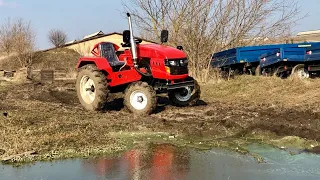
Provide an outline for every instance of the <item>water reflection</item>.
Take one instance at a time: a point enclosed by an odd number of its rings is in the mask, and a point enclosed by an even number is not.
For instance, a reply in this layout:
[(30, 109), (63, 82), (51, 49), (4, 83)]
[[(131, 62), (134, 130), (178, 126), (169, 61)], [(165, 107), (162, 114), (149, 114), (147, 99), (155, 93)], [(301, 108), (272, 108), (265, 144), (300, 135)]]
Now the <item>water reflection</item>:
[(250, 151), (258, 154), (265, 158), (265, 163), (257, 163), (251, 156), (241, 155), (233, 152), (217, 149), (209, 151), (198, 151), (193, 149), (179, 148), (165, 144), (163, 145), (150, 145), (134, 150), (129, 151), (118, 157), (100, 158), (95, 159), (59, 161), (50, 163), (36, 163), (35, 165), (18, 168), (14, 168), (10, 166), (0, 166), (0, 179), (3, 180), (19, 179), (24, 180), (52, 180), (61, 179), (90, 180), (94, 179), (123, 180), (182, 180), (186, 179), (195, 180), (233, 179), (240, 180), (242, 179), (247, 180), (291, 179), (295, 179), (299, 180), (304, 179), (320, 179), (320, 156), (302, 153), (292, 156), (290, 153), (266, 146), (254, 145), (248, 147)]
[(187, 149), (178, 149), (170, 145), (163, 144), (158, 146), (151, 145), (145, 148), (138, 150), (132, 150), (126, 153), (121, 157), (110, 159), (98, 159), (83, 161), (83, 167), (86, 172), (90, 173), (94, 173), (101, 179), (117, 179), (115, 178), (124, 179), (130, 179), (134, 180), (147, 179), (160, 180), (167, 179), (165, 180), (176, 179), (185, 179), (187, 178), (189, 163), (189, 155)]

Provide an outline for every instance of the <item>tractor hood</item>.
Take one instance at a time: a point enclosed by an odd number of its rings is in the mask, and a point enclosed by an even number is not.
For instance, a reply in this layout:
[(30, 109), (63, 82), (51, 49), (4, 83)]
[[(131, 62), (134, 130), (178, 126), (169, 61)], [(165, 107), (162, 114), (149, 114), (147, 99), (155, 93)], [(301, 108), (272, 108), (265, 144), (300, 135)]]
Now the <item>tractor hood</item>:
[(139, 56), (144, 57), (154, 57), (166, 59), (170, 59), (185, 58), (186, 56), (186, 54), (182, 51), (178, 49), (168, 46), (156, 44), (140, 44), (139, 47)]

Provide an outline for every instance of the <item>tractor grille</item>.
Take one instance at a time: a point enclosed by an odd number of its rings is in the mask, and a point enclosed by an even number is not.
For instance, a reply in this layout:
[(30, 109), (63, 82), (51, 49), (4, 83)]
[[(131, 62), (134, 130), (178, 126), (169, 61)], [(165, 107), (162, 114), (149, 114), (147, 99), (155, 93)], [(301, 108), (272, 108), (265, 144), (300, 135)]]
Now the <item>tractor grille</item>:
[(166, 59), (165, 62), (165, 66), (170, 68), (170, 74), (173, 75), (179, 75), (188, 74), (188, 62), (187, 58), (179, 58), (177, 59)]
[(169, 74), (173, 75), (177, 75), (188, 74), (188, 66), (173, 66), (171, 68), (170, 66), (170, 71), (171, 73)]

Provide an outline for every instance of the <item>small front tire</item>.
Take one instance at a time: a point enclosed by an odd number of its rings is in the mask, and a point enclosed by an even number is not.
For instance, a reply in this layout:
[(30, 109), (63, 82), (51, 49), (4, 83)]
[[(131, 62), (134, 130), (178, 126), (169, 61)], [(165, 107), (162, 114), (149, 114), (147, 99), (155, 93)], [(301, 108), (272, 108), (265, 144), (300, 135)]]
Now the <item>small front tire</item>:
[(130, 111), (135, 114), (145, 116), (143, 115), (148, 115), (152, 113), (155, 109), (157, 104), (157, 99), (156, 92), (153, 87), (152, 87), (145, 82), (137, 81), (139, 82), (132, 83), (126, 90), (124, 96), (124, 104), (128, 109)]
[(194, 80), (195, 84), (194, 87), (187, 87), (174, 90), (168, 92), (169, 99), (172, 104), (179, 107), (191, 106), (196, 105), (200, 97), (201, 92), (200, 87), (196, 80)]

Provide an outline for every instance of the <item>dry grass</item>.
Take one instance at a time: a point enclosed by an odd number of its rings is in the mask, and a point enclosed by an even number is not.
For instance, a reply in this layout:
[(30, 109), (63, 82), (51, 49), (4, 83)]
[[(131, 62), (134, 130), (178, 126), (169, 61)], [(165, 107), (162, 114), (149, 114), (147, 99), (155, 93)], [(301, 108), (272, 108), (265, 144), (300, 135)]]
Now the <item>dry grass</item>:
[(295, 108), (303, 110), (307, 109), (311, 109), (320, 113), (320, 79), (312, 79), (302, 80), (295, 78), (282, 79), (274, 77), (239, 76), (228, 81), (222, 81), (219, 83), (208, 83), (202, 86), (202, 97), (208, 101), (217, 101), (238, 104), (248, 104), (262, 106), (260, 105), (272, 106), (276, 106), (290, 108)]

